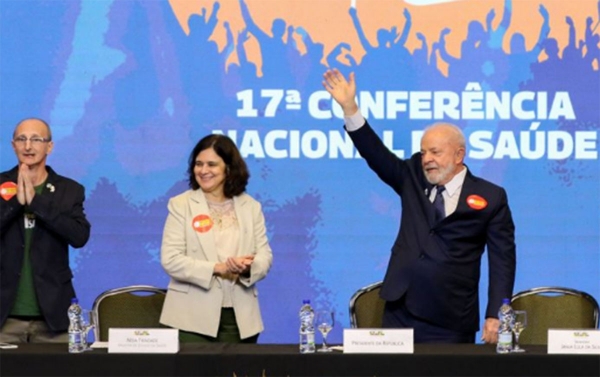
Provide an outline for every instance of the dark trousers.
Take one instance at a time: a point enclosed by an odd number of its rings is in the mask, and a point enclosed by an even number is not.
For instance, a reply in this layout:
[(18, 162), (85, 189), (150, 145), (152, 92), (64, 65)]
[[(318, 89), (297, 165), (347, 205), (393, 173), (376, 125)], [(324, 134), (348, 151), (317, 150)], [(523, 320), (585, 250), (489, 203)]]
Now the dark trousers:
[(414, 331), (414, 343), (475, 343), (475, 333), (471, 332), (465, 333), (441, 327), (421, 318), (415, 316), (406, 308), (404, 296), (400, 299), (392, 302), (386, 302), (383, 317), (383, 328), (412, 328)]
[(258, 334), (245, 339), (240, 339), (239, 329), (237, 325), (233, 308), (222, 308), (220, 322), (218, 333), (216, 338), (196, 333), (179, 330), (179, 338), (180, 342), (214, 343), (256, 343), (259, 336)]

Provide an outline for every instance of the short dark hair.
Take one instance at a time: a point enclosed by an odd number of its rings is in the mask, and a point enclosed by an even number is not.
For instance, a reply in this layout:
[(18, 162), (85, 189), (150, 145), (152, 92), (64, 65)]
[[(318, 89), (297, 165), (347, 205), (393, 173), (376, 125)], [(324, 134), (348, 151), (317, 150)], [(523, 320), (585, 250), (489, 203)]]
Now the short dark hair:
[(190, 155), (188, 168), (189, 180), (189, 187), (195, 190), (200, 188), (194, 173), (194, 169), (197, 155), (204, 150), (211, 148), (222, 158), (226, 166), (226, 176), (224, 184), (224, 195), (229, 198), (242, 194), (246, 189), (250, 175), (247, 166), (234, 142), (228, 136), (217, 134), (211, 134), (201, 139), (196, 145)]

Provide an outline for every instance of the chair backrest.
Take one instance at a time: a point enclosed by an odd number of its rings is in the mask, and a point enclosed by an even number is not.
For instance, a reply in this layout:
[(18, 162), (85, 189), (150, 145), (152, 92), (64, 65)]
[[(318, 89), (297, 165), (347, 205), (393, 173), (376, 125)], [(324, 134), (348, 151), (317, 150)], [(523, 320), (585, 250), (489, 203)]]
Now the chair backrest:
[(516, 293), (512, 299), (511, 306), (516, 310), (523, 310), (527, 311), (528, 322), (527, 326), (519, 338), (519, 342), (523, 344), (547, 344), (547, 329), (594, 329), (598, 327), (599, 306), (597, 301), (589, 294), (574, 289), (559, 287), (540, 287)]
[(102, 293), (95, 300), (92, 309), (96, 324), (94, 331), (96, 341), (108, 341), (108, 332), (109, 328), (154, 328), (161, 327), (159, 321), (166, 293), (166, 289), (145, 285), (135, 285), (108, 290)]
[(385, 302), (379, 295), (382, 283), (381, 281), (359, 289), (351, 297), (349, 306), (351, 327), (354, 328), (381, 328)]

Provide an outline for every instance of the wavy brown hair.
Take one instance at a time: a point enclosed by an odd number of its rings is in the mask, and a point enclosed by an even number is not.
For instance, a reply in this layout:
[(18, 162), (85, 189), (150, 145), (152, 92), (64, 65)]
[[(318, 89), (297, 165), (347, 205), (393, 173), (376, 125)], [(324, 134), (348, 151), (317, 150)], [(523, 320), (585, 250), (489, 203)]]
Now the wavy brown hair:
[(234, 142), (228, 136), (216, 134), (211, 134), (201, 139), (196, 145), (190, 155), (188, 168), (189, 180), (189, 187), (195, 190), (200, 188), (194, 173), (196, 158), (201, 151), (211, 148), (222, 158), (226, 166), (226, 176), (224, 184), (224, 195), (229, 198), (242, 194), (246, 189), (250, 175), (247, 166)]

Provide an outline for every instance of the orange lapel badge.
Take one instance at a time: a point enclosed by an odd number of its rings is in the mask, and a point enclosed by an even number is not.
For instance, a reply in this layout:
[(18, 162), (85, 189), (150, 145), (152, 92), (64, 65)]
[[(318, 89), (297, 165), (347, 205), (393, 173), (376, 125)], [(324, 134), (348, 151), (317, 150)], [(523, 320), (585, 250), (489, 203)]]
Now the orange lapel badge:
[(192, 226), (194, 230), (200, 233), (204, 233), (209, 231), (212, 227), (213, 225), (213, 221), (208, 215), (202, 214), (193, 218), (192, 222)]
[(6, 182), (1, 185), (0, 186), (0, 197), (2, 197), (5, 201), (9, 201), (17, 192), (17, 187), (16, 183), (12, 182)]
[(488, 203), (484, 198), (478, 195), (471, 195), (466, 198), (467, 205), (473, 209), (477, 210), (481, 210), (487, 207)]

